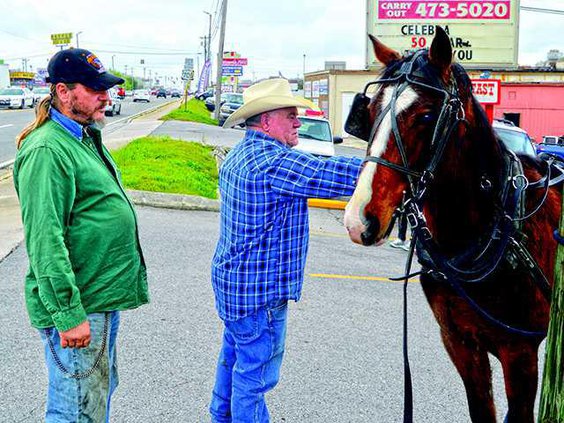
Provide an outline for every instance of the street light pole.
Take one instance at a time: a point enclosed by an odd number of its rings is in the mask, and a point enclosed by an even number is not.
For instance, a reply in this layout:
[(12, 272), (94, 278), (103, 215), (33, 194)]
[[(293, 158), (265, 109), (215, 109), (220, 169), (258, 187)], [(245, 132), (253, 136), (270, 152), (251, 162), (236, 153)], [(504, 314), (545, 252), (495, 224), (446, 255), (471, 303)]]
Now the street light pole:
[(211, 25), (212, 17), (211, 13), (207, 12), (208, 11), (203, 11), (203, 13), (207, 14), (209, 17), (208, 38), (207, 36), (207, 48), (205, 48), (206, 54), (205, 60), (207, 60), (211, 58)]
[(220, 37), (218, 49), (217, 62), (217, 70), (215, 99), (215, 103), (214, 118), (217, 120), (219, 117), (220, 100), (221, 94), (222, 70), (223, 54), (225, 35), (225, 31), (227, 10), (228, 0), (223, 0), (222, 5), (222, 14), (220, 30)]
[(112, 55), (112, 70), (116, 70), (115, 69), (114, 61), (115, 55)]
[(79, 35), (83, 32), (81, 31), (80, 31), (75, 34), (76, 40), (76, 47), (79, 48)]

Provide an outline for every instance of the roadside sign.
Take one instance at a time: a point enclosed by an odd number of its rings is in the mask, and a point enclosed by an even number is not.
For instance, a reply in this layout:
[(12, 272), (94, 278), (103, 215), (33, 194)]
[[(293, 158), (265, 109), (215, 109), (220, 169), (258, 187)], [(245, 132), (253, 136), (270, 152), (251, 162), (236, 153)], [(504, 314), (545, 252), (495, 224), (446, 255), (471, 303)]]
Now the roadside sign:
[(243, 74), (243, 67), (241, 66), (227, 66), (223, 65), (222, 68), (222, 75), (227, 76), (242, 76)]
[(185, 69), (182, 71), (181, 78), (181, 79), (185, 81), (188, 80), (193, 80), (194, 73), (193, 69)]
[(496, 79), (472, 79), (471, 81), (473, 89), (473, 93), (476, 99), (482, 104), (489, 104), (494, 105), (500, 103), (500, 99), (501, 81)]
[(59, 33), (57, 34), (51, 34), (51, 39), (53, 44), (57, 46), (62, 45), (66, 45), (70, 44), (71, 39), (73, 35), (73, 33)]
[(225, 66), (245, 66), (249, 63), (247, 58), (227, 58), (223, 57), (223, 63), (221, 63)]
[[(414, 50), (429, 47), (434, 36), (436, 24), (442, 26), (449, 36), (453, 47), (453, 59), (467, 67), (508, 68), (517, 66), (519, 14), (520, 0), (405, 0), (401, 1), (383, 0), (367, 0), (367, 32), (373, 35), (386, 45), (404, 54)], [(367, 43), (366, 59), (368, 67), (380, 67), (373, 54), (372, 43)]]

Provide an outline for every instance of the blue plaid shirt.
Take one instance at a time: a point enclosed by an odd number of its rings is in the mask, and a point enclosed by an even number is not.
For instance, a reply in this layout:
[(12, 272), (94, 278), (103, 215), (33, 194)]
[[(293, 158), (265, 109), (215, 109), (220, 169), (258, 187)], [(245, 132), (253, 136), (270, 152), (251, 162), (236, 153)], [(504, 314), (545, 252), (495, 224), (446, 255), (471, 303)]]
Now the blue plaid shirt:
[(362, 163), (362, 159), (338, 157), (320, 159), (310, 154), (295, 150), (258, 131), (247, 130), (245, 137), (228, 155), (220, 170), (219, 187), (221, 196), (220, 235), (212, 263), (212, 281), (218, 313), (222, 320), (237, 320), (274, 301), (300, 298), (309, 236), (309, 228), (307, 199), (311, 197), (327, 198), (352, 194)]

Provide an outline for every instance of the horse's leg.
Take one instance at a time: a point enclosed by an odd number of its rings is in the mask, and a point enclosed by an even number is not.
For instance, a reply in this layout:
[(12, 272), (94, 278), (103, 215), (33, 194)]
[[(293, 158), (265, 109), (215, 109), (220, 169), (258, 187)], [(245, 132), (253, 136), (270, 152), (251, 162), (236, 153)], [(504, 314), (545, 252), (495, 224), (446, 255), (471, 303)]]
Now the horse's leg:
[(504, 374), (505, 386), (508, 403), (508, 411), (506, 419), (507, 423), (534, 423), (534, 404), (536, 395), (538, 379), (538, 347), (534, 345), (524, 344), (518, 344), (518, 346), (512, 346), (501, 347), (499, 351), (499, 358), (501, 362)]
[(468, 403), (469, 411), (472, 422), (477, 423), (496, 423), (496, 418), (495, 405), (494, 405), (491, 381), (491, 371), (489, 359), (487, 352), (479, 347), (473, 340), (463, 339), (459, 336), (445, 331), (441, 331), (444, 345), (460, 375), (463, 381), (465, 387)]

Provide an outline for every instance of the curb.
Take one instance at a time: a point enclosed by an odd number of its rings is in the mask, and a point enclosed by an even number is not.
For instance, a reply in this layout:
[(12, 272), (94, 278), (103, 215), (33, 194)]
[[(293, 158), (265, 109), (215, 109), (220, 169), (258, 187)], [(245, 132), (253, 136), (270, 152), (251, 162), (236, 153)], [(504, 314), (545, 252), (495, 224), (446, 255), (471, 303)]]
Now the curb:
[(346, 201), (339, 200), (317, 199), (308, 199), (308, 206), (312, 207), (328, 209), (333, 209), (344, 210), (347, 204)]
[[(209, 211), (218, 212), (220, 209), (220, 200), (206, 198), (197, 196), (135, 190), (126, 190), (129, 197), (135, 205), (181, 210), (204, 211)], [(348, 201), (338, 200), (316, 199), (308, 199), (308, 206), (318, 208), (344, 210)]]
[(154, 107), (149, 109), (147, 109), (137, 114), (130, 117), (128, 121), (130, 121), (143, 116), (154, 112), (171, 105), (179, 100), (173, 100), (168, 102), (167, 102)]
[(148, 206), (158, 208), (164, 208), (180, 210), (207, 211), (219, 211), (220, 207), (220, 201), (197, 196), (165, 193), (154, 192), (134, 190), (125, 190), (134, 204), (141, 206)]

